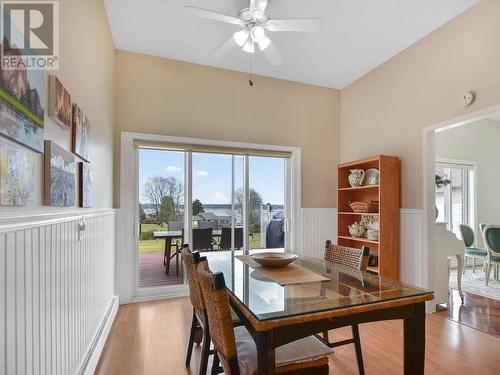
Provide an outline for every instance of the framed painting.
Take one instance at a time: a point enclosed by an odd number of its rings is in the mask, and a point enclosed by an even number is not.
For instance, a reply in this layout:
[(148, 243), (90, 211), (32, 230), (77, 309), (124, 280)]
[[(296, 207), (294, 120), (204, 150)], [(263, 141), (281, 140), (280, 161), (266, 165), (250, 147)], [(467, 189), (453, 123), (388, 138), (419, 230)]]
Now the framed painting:
[(85, 161), (90, 162), (91, 155), (90, 154), (90, 124), (87, 118), (83, 112), (76, 103), (73, 106), (73, 152), (78, 156), (85, 160)]
[[(28, 147), (38, 152), (43, 153), (44, 149), (44, 124), (45, 102), (45, 80), (44, 71), (40, 70), (6, 70), (0, 69), (0, 134)], [(5, 37), (4, 43), (10, 43)]]
[(56, 144), (51, 141), (45, 141), (44, 180), (45, 178), (45, 205), (65, 207), (75, 206), (75, 200), (76, 192), (75, 188), (76, 182), (75, 160), (73, 155)]
[(91, 208), (93, 204), (92, 187), (92, 181), (93, 183), (92, 174), (92, 168), (89, 164), (84, 162), (79, 162), (79, 178), (80, 182), (79, 187), (79, 203), (80, 207), (87, 208)]
[(17, 146), (0, 140), (0, 205), (21, 206), (25, 205), (33, 200), (35, 188), (35, 156), (32, 151)]
[(68, 131), (71, 126), (72, 118), (72, 111), (71, 96), (56, 76), (51, 75), (49, 80), (49, 115), (51, 119), (64, 129)]

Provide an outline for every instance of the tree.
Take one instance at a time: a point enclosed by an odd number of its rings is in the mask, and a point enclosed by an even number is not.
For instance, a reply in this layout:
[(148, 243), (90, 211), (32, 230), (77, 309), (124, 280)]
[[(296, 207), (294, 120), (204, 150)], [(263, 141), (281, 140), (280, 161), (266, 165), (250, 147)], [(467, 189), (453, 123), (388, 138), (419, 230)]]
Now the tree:
[(205, 212), (204, 207), (200, 200), (196, 199), (193, 201), (192, 208), (192, 215), (194, 216), (199, 214)]
[[(263, 201), (261, 196), (258, 192), (253, 189), (249, 189), (249, 205), (248, 209), (249, 213), (249, 226), (260, 223), (260, 212)], [(237, 213), (243, 218), (243, 205), (244, 197), (243, 190), (244, 189), (240, 188), (235, 191), (235, 208)]]
[(159, 215), (157, 219), (159, 224), (160, 223), (168, 223), (168, 221), (173, 221), (177, 220), (177, 214), (174, 201), (170, 196), (165, 196), (162, 200), (160, 207)]
[(144, 223), (147, 218), (143, 207), (142, 204), (139, 204), (139, 221), (140, 223)]
[[(159, 216), (168, 217), (176, 217), (180, 212), (180, 207), (182, 203), (183, 193), (183, 184), (174, 177), (155, 176), (147, 180), (144, 185), (144, 196), (152, 206), (154, 210), (154, 215), (156, 219), (157, 223), (161, 223), (163, 219)], [(171, 200), (168, 202), (164, 201), (165, 196)], [(160, 214), (162, 203), (164, 212)], [(171, 212), (164, 211), (166, 210), (171, 210)]]

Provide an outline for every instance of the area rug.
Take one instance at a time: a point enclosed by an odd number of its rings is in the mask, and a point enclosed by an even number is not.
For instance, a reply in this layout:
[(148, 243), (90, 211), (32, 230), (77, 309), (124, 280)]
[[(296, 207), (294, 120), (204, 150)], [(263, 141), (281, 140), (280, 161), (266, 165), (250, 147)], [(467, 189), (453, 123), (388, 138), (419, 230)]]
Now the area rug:
[[(462, 279), (462, 287), (463, 291), (471, 293), (476, 294), (489, 298), (500, 300), (500, 282), (493, 279), (493, 270), (491, 271), (489, 284), (487, 287), (485, 284), (485, 274), (481, 266), (477, 266), (474, 274), (471, 269), (467, 269)], [(452, 269), (450, 276), (450, 288), (457, 289), (457, 278), (456, 276), (457, 270)]]

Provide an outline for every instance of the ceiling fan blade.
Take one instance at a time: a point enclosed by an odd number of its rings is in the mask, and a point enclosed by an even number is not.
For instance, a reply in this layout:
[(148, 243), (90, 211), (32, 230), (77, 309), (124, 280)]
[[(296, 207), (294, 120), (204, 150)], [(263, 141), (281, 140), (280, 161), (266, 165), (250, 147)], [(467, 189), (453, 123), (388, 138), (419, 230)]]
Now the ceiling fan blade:
[(262, 51), (264, 54), (272, 64), (276, 66), (282, 64), (283, 60), (279, 52), (275, 47), (272, 42)]
[(217, 59), (219, 58), (228, 52), (235, 46), (237, 45), (235, 40), (233, 36), (232, 36), (214, 51), (211, 55), (212, 58)]
[(194, 16), (213, 20), (231, 24), (237, 25), (241, 25), (244, 23), (240, 19), (235, 17), (224, 14), (211, 11), (206, 9), (190, 6), (186, 6), (182, 9), (188, 13)]
[(320, 30), (324, 20), (319, 18), (311, 18), (307, 19), (274, 19), (270, 20), (267, 26), (267, 30), (274, 32), (286, 32), (303, 31), (311, 32)]
[(258, 7), (262, 10), (264, 11), (266, 10), (268, 6), (269, 0), (257, 0)]

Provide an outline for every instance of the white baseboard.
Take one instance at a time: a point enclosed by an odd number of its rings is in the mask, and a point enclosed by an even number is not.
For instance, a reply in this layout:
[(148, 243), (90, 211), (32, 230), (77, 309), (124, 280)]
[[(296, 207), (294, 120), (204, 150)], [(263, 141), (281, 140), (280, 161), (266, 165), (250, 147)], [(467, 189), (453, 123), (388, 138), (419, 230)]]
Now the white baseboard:
[(102, 320), (95, 337), (87, 352), (78, 374), (85, 375), (93, 375), (95, 371), (104, 347), (118, 310), (119, 305), (117, 296), (114, 296)]

